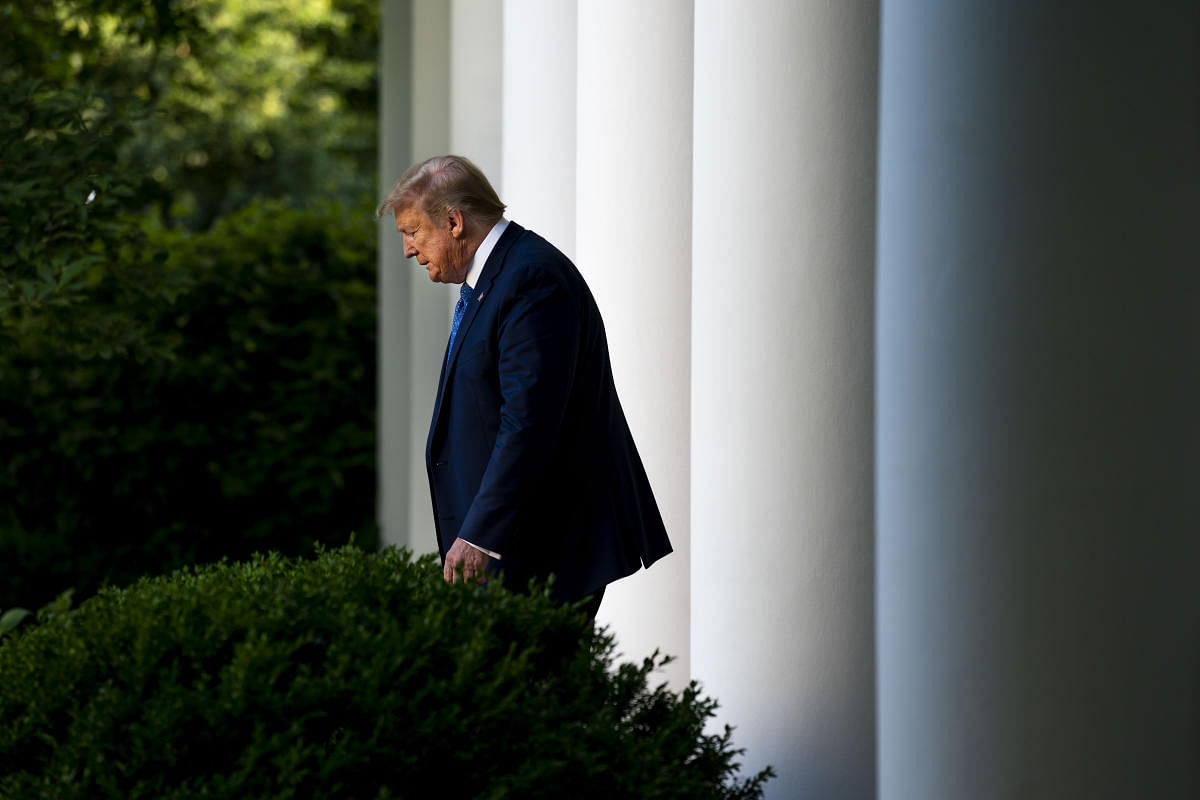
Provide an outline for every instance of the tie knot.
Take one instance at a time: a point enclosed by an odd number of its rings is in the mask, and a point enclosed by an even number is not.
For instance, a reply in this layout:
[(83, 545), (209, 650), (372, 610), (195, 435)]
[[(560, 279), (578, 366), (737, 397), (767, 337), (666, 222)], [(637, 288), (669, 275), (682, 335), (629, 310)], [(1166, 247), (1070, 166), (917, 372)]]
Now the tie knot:
[(468, 302), (473, 298), (474, 291), (465, 280), (461, 285), (460, 290), (460, 301)]

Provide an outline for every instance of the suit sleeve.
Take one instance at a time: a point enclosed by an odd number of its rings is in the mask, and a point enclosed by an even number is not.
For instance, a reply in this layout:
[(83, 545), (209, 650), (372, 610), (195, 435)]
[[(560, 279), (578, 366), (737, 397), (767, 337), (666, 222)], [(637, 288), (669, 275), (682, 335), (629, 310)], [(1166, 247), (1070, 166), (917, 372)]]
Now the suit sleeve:
[(517, 515), (546, 471), (555, 449), (574, 382), (581, 324), (576, 306), (565, 287), (546, 276), (530, 277), (513, 293), (499, 325), (497, 362), (500, 399), (499, 429), (479, 487), (459, 531), (460, 538), (479, 547), (501, 553), (510, 551)]

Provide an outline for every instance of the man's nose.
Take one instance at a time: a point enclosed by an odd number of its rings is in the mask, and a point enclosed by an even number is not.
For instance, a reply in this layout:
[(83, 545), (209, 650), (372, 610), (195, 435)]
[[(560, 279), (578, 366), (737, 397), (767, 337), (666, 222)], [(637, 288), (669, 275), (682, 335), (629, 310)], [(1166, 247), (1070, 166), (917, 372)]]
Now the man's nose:
[(403, 250), (405, 258), (411, 258), (417, 254), (416, 248), (407, 243), (404, 243), (404, 250)]

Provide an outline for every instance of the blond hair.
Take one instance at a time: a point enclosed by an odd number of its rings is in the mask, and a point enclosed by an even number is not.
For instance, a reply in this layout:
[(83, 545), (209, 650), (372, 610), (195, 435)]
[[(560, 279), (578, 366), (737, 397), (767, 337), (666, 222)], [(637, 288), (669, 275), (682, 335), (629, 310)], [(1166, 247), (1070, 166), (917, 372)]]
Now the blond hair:
[(432, 157), (410, 167), (394, 185), (377, 211), (377, 218), (399, 209), (417, 207), (432, 219), (442, 215), (451, 209), (458, 209), (467, 220), (484, 225), (495, 224), (503, 215), (505, 206), (482, 171), (466, 157), (453, 155)]

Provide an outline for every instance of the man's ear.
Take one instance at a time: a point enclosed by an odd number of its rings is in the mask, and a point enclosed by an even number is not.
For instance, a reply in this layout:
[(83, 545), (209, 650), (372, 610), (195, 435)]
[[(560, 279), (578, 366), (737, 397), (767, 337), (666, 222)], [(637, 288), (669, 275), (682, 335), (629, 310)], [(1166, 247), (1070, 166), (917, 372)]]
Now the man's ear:
[(456, 208), (450, 208), (447, 212), (447, 216), (451, 235), (455, 238), (461, 238), (465, 233), (465, 220), (461, 211)]

